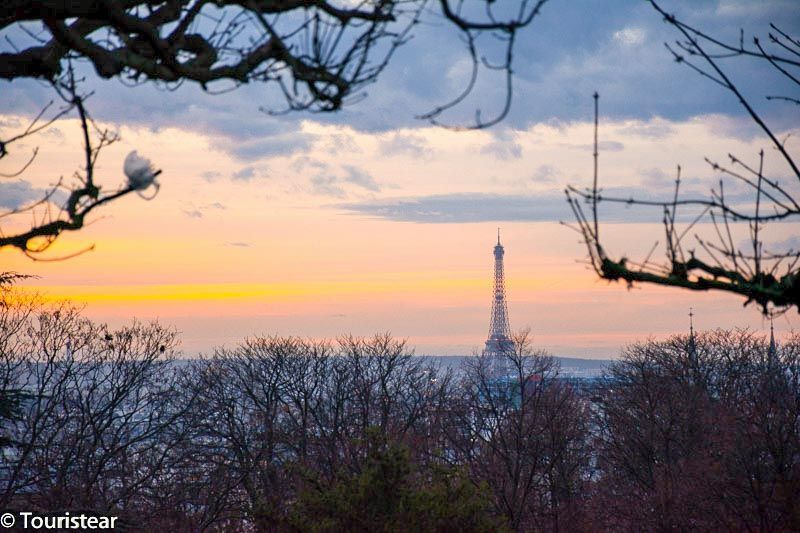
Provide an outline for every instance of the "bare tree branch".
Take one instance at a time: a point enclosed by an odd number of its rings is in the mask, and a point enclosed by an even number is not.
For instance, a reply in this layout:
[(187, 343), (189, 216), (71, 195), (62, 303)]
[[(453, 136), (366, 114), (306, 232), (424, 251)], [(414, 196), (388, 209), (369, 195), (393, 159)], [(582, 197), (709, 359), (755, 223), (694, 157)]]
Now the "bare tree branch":
[[(642, 282), (700, 291), (716, 290), (737, 294), (745, 297), (745, 305), (754, 301), (765, 314), (784, 311), (793, 307), (800, 311), (800, 271), (796, 266), (800, 257), (799, 250), (767, 250), (763, 241), (764, 224), (771, 222), (795, 224), (800, 220), (800, 204), (794, 192), (766, 174), (767, 154), (761, 149), (755, 165), (747, 164), (739, 157), (729, 154), (730, 168), (705, 158), (712, 170), (722, 175), (717, 189), (712, 188), (708, 198), (686, 198), (679, 195), (680, 169), (675, 182), (675, 193), (670, 200), (655, 200), (603, 194), (598, 182), (597, 155), (598, 110), (595, 106), (595, 164), (592, 188), (586, 189), (568, 186), (566, 194), (595, 272), (602, 278), (612, 281), (625, 281), (629, 286)], [(683, 22), (675, 16), (664, 11), (656, 1), (650, 0), (651, 6), (686, 39), (677, 43), (677, 48), (666, 46), (675, 59), (724, 88), (734, 96), (755, 124), (759, 126), (795, 179), (800, 180), (800, 171), (793, 155), (735, 84), (722, 63), (744, 57), (760, 59), (784, 78), (798, 86), (798, 41), (772, 25), (777, 34), (770, 34), (770, 41), (780, 47), (778, 51), (767, 50), (756, 37), (753, 48), (745, 48), (743, 35), (738, 44), (729, 44)], [(651, 262), (652, 249), (643, 263), (636, 263), (625, 257), (614, 259), (606, 252), (600, 240), (598, 207), (601, 202), (657, 208), (661, 210), (665, 234), (664, 244), (665, 262)], [(723, 177), (746, 184), (754, 195), (749, 205), (733, 204), (725, 194), (725, 183)], [(710, 223), (719, 239), (716, 243), (695, 234), (695, 241), (704, 255), (698, 256), (696, 250), (688, 248), (683, 238), (701, 222)], [(742, 251), (735, 242), (733, 226), (747, 224), (750, 252)], [(691, 222), (681, 229), (678, 208), (683, 208), (683, 218), (691, 214)], [(766, 96), (767, 100), (795, 101), (796, 97)], [(689, 62), (684, 55), (698, 58), (698, 63)], [(591, 212), (587, 215), (583, 206), (588, 205)]]

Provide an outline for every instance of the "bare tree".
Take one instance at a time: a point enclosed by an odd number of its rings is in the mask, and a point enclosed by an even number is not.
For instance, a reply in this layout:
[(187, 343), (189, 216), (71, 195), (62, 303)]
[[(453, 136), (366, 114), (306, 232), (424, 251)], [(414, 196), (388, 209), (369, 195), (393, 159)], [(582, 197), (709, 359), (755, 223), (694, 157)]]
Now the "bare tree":
[(428, 400), (438, 387), (431, 378), (435, 376), (435, 367), (414, 356), (404, 340), (398, 340), (386, 333), (367, 338), (344, 337), (339, 340), (340, 353), (347, 363), (354, 396), (348, 409), (351, 415), (351, 422), (362, 436), (368, 427), (377, 427), (380, 431), (401, 439), (407, 434), (414, 431), (425, 415)]
[(795, 339), (777, 348), (750, 332), (717, 330), (693, 337), (677, 336), (662, 342), (648, 341), (625, 348), (621, 360), (611, 365), (598, 398), (600, 439), (597, 444), (598, 471), (591, 511), (602, 527), (614, 529), (707, 529), (776, 531), (797, 528), (797, 487), (800, 462), (797, 425), (800, 388), (798, 384)]
[[(62, 399), (66, 393), (69, 379), (76, 373), (74, 360), (65, 356), (66, 347), (71, 337), (81, 338), (78, 334), (88, 326), (80, 317), (75, 308), (67, 306), (46, 311), (38, 301), (15, 301), (0, 310), (4, 318), (4, 326), (11, 326), (4, 334), (2, 356), (4, 380), (16, 389), (23, 390), (29, 394), (29, 400), (22, 406), (23, 416), (8, 429), (12, 446), (4, 456), (4, 473), (0, 496), (7, 507), (18, 492), (29, 493), (37, 491), (42, 481), (51, 479), (50, 472), (38, 470), (35, 466), (37, 453), (47, 450), (54, 451), (49, 445), (60, 435), (67, 431), (67, 418), (58, 416)], [(81, 349), (82, 345), (78, 343), (75, 348)]]
[(558, 366), (555, 360), (542, 351), (534, 349), (528, 331), (513, 335), (514, 347), (504, 356), (507, 373), (497, 373), (497, 362), (486, 356), (479, 357), (467, 368), (462, 390), (461, 409), (453, 412), (460, 419), (451, 426), (454, 430), (450, 444), (455, 462), (467, 465), (474, 480), (487, 483), (494, 494), (497, 513), (505, 517), (513, 530), (541, 529), (560, 529), (570, 522), (565, 512), (577, 492), (588, 464), (585, 445), (588, 436), (586, 404), (567, 384), (558, 379)]
[[(598, 107), (595, 93), (594, 183), (588, 188), (567, 187), (566, 193), (577, 222), (577, 228), (588, 249), (590, 263), (600, 277), (613, 281), (625, 281), (629, 286), (641, 282), (701, 291), (716, 290), (742, 295), (747, 303), (754, 302), (766, 313), (800, 307), (800, 251), (792, 244), (772, 250), (764, 241), (764, 228), (771, 223), (797, 223), (800, 213), (797, 182), (800, 178), (796, 155), (788, 144), (788, 137), (781, 140), (750, 98), (734, 82), (737, 62), (753, 59), (761, 62), (779, 78), (797, 90), (800, 86), (800, 43), (794, 35), (773, 24), (768, 34), (769, 45), (757, 37), (746, 45), (743, 31), (738, 42), (727, 42), (688, 24), (666, 11), (654, 0), (649, 3), (680, 36), (679, 41), (665, 45), (677, 63), (686, 65), (707, 80), (731, 94), (765, 136), (772, 150), (762, 150), (750, 160), (730, 153), (726, 164), (706, 157), (707, 163), (720, 179), (707, 198), (685, 197), (681, 190), (681, 172), (678, 166), (673, 195), (665, 199), (626, 198), (604, 193), (598, 179)], [(602, 202), (649, 207), (661, 212), (665, 235), (662, 242), (656, 241), (649, 254), (640, 261), (610, 256), (602, 243), (598, 208)], [(800, 102), (796, 94), (775, 95), (766, 83), (764, 97), (774, 105), (797, 106)], [(740, 205), (729, 192), (737, 183), (753, 194), (748, 205)], [(742, 225), (746, 227), (749, 245), (740, 244), (735, 230)], [(665, 253), (665, 261), (653, 259), (657, 249)], [(697, 231), (702, 223), (713, 230), (705, 233)]]
[(4, 451), (0, 498), (5, 507), (46, 510), (81, 509), (91, 512), (113, 513), (125, 520), (138, 522), (137, 513), (156, 514), (162, 507), (150, 496), (174, 465), (172, 450), (187, 434), (187, 426), (179, 423), (190, 397), (179, 397), (171, 364), (176, 342), (176, 332), (156, 325), (136, 323), (115, 332), (82, 318), (77, 310), (69, 305), (47, 306), (18, 300), (0, 311), (5, 323), (1, 354), (3, 380), (26, 394), (21, 404), (22, 415), (7, 428), (10, 444)]
[[(374, 430), (389, 437), (395, 442), (408, 444), (417, 457), (424, 460), (429, 454), (432, 415), (443, 400), (443, 391), (449, 382), (445, 379), (438, 380), (437, 368), (425, 360), (414, 356), (407, 348), (405, 341), (395, 339), (390, 334), (382, 334), (367, 338), (348, 336), (340, 338), (334, 346), (323, 349), (323, 345), (316, 345), (316, 350), (307, 350), (304, 357), (295, 356), (287, 367), (284, 411), (289, 434), (297, 435), (303, 426), (298, 427), (298, 421), (305, 425), (300, 443), (305, 442), (306, 457), (296, 455), (302, 465), (312, 469), (324, 478), (329, 478), (342, 469), (363, 464), (367, 432)], [(303, 390), (297, 385), (303, 383), (312, 386)], [(297, 363), (306, 363), (306, 368), (298, 372), (301, 367)], [(296, 438), (286, 443), (293, 448)]]
[(730, 411), (728, 419), (730, 423), (729, 436), (723, 462), (727, 478), (720, 495), (721, 504), (728, 515), (735, 518), (738, 527), (768, 531), (792, 530), (800, 527), (800, 429), (800, 340), (795, 333), (778, 345), (768, 345), (761, 339), (741, 343), (739, 362), (730, 374), (736, 386), (730, 388), (730, 393), (725, 399)]
[[(407, 442), (410, 447), (424, 441), (429, 433), (429, 404), (443, 397), (437, 391), (441, 384), (431, 377), (433, 369), (407, 351), (405, 343), (385, 334), (366, 339), (347, 336), (334, 343), (287, 337), (254, 337), (233, 349), (219, 349), (212, 358), (192, 364), (185, 383), (198, 396), (190, 417), (196, 432), (185, 456), (194, 458), (186, 464), (198, 482), (191, 507), (205, 514), (197, 519), (209, 526), (250, 523), (260, 528), (272, 528), (286, 520), (287, 504), (306, 478), (327, 484), (343, 473), (353, 474), (363, 466), (371, 431), (397, 442)], [(415, 458), (429, 456), (415, 447)]]
[(246, 340), (234, 349), (217, 349), (212, 358), (197, 363), (194, 371), (187, 376), (199, 397), (195, 405), (197, 430), (193, 453), (198, 461), (200, 475), (215, 486), (220, 500), (211, 506), (225, 508), (220, 518), (229, 518), (238, 523), (255, 523), (269, 516), (282, 496), (289, 488), (286, 479), (287, 472), (281, 467), (290, 458), (286, 453), (282, 422), (283, 415), (282, 391), (286, 384), (284, 368), (290, 358), (304, 351), (304, 341), (295, 338), (257, 337)]
[(627, 347), (623, 352), (621, 360), (611, 366), (599, 397), (600, 438), (598, 447), (601, 494), (609, 496), (599, 501), (597, 514), (605, 519), (608, 527), (661, 528), (714, 527), (702, 520), (714, 516), (703, 482), (713, 471), (716, 457), (711, 445), (717, 425), (703, 375), (716, 373), (715, 360), (709, 356), (704, 341), (695, 350), (686, 337), (675, 337), (663, 343), (647, 342)]

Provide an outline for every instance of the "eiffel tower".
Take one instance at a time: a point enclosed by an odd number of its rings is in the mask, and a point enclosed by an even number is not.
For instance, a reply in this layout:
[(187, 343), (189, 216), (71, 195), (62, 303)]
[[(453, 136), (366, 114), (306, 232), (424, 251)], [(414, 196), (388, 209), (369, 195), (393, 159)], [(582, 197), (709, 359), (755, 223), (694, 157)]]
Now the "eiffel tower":
[[(482, 355), (496, 357), (499, 364), (504, 360), (503, 355), (513, 350), (514, 344), (510, 337), (511, 331), (509, 323), (504, 280), (504, 248), (500, 241), (500, 231), (498, 227), (497, 243), (494, 249), (494, 286), (489, 333)], [(494, 365), (498, 372), (502, 372), (505, 364)]]

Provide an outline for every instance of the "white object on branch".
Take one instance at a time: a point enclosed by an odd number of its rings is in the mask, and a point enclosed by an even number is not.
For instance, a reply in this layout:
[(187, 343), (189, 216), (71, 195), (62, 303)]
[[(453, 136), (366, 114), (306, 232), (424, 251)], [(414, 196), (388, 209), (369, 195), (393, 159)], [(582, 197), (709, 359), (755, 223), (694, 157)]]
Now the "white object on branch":
[(123, 169), (128, 181), (129, 186), (133, 189), (138, 191), (142, 191), (154, 184), (156, 193), (158, 191), (159, 185), (155, 179), (161, 172), (161, 170), (156, 170), (149, 159), (140, 156), (136, 150), (129, 153), (125, 159)]

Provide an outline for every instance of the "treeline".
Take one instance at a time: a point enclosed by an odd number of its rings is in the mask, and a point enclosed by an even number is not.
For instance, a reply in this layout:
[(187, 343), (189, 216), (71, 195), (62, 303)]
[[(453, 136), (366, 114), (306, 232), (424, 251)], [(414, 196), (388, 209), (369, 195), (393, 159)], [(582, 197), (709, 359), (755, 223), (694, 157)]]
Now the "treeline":
[(343, 337), (332, 343), (287, 337), (255, 337), (203, 359), (179, 360), (177, 334), (161, 325), (135, 323), (116, 332), (90, 321), (69, 305), (49, 306), (4, 293), (0, 308), (0, 374), (3, 451), (0, 472), (0, 507), (5, 510), (54, 512), (78, 511), (119, 516), (124, 529), (154, 531), (331, 531), (728, 530), (781, 531), (800, 530), (800, 337), (792, 337), (772, 351), (764, 338), (746, 331), (720, 331), (628, 346), (603, 379), (586, 388), (560, 377), (556, 361), (531, 347), (531, 339), (523, 332), (499, 369), (496, 362), (478, 357), (457, 371), (440, 369), (428, 359), (412, 356), (405, 343), (386, 334), (367, 338)]

